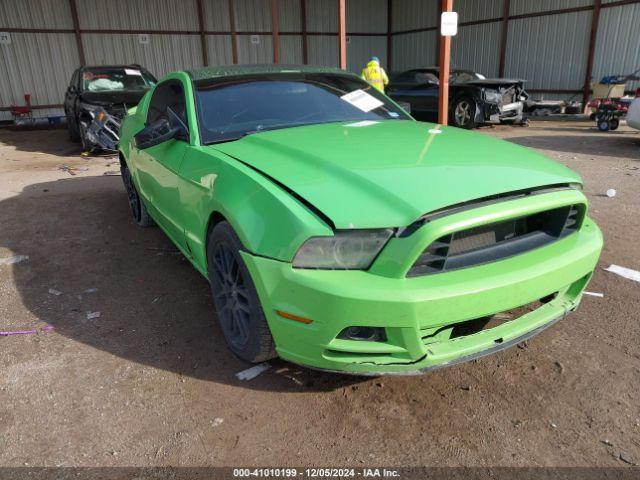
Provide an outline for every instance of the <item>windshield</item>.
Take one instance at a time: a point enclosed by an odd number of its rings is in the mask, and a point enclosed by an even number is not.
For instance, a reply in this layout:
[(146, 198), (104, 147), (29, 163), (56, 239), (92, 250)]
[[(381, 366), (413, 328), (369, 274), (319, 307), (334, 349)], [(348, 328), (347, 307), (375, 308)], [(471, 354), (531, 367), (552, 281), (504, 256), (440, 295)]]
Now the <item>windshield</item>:
[(485, 78), (484, 76), (478, 73), (470, 71), (453, 71), (451, 74), (451, 83), (464, 83), (475, 80), (484, 80)]
[(102, 91), (144, 90), (154, 86), (156, 82), (154, 78), (147, 72), (138, 68), (132, 67), (118, 67), (114, 68), (105, 68), (84, 70), (82, 74), (82, 90), (91, 92)]
[(385, 96), (358, 78), (336, 74), (293, 74), (260, 75), (238, 78), (201, 81), (196, 83), (196, 100), (200, 123), (202, 141), (206, 144), (235, 140), (249, 134), (270, 130), (313, 124), (337, 122), (393, 120), (410, 120), (409, 116), (400, 108), (396, 106)]

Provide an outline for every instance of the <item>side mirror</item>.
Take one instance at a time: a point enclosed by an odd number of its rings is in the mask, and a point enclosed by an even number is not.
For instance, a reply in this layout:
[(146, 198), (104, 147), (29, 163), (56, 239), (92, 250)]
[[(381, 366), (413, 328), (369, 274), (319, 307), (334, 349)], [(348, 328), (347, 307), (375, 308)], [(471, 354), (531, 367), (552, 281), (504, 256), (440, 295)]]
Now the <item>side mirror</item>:
[(400, 101), (395, 102), (404, 110), (409, 114), (411, 114), (411, 104), (408, 102)]
[(74, 85), (72, 85), (68, 87), (67, 92), (71, 94), (75, 94), (78, 93), (78, 90), (76, 86)]
[(180, 118), (168, 107), (166, 116), (159, 119), (155, 122), (147, 126), (134, 136), (137, 148), (142, 149), (146, 149), (160, 144), (173, 139), (185, 140), (188, 139), (188, 132), (186, 127)]

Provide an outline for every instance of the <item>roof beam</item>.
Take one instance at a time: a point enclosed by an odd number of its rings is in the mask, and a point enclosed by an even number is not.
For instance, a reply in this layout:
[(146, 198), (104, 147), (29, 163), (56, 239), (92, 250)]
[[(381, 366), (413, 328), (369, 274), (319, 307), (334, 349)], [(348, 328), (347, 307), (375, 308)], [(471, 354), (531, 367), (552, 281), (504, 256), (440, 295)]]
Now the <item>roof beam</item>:
[(77, 10), (77, 6), (75, 0), (69, 0), (74, 30), (75, 38), (81, 67), (86, 65), (86, 61), (81, 34), (78, 15)]

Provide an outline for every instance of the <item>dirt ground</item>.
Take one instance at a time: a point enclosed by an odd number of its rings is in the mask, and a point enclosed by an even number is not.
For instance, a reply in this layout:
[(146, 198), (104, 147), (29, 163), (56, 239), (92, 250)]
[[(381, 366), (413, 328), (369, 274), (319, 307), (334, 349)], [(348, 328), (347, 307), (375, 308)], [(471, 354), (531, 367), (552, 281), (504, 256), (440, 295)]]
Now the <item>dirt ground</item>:
[[(28, 261), (0, 266), (0, 330), (38, 329), (50, 324), (55, 330), (28, 335), (0, 336), (0, 466), (65, 466), (252, 465), (263, 466), (622, 466), (640, 462), (640, 284), (602, 270), (612, 263), (640, 270), (640, 133), (626, 128), (602, 135), (586, 122), (536, 121), (529, 127), (498, 127), (479, 130), (538, 150), (582, 173), (592, 214), (605, 233), (605, 249), (589, 291), (604, 293), (604, 298), (585, 297), (578, 312), (518, 348), (418, 377), (359, 378), (309, 371), (282, 361), (271, 362), (273, 368), (250, 381), (238, 381), (234, 374), (248, 367), (228, 352), (215, 319), (207, 283), (175, 250), (159, 229), (138, 229), (132, 224), (120, 176), (103, 175), (119, 168), (110, 158), (80, 158), (78, 147), (68, 141), (65, 130), (30, 132), (0, 131), (0, 256), (29, 255)], [(614, 199), (603, 195), (608, 188), (618, 189)], [(100, 312), (99, 318), (87, 319), (87, 312)], [(79, 167), (72, 174), (59, 166)]]

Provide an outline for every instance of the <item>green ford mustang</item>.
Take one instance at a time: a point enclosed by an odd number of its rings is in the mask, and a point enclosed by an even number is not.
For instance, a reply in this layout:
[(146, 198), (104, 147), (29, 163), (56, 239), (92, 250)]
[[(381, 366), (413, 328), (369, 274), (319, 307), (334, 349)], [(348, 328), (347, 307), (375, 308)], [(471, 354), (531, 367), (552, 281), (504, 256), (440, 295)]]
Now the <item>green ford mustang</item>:
[(362, 374), (416, 373), (468, 360), (511, 346), (541, 331), (576, 308), (598, 260), (602, 245), (602, 234), (587, 214), (587, 203), (578, 174), (530, 150), (477, 133), (413, 121), (398, 105), (353, 75), (334, 68), (257, 66), (216, 68), (173, 73), (164, 78), (123, 121), (119, 148), (123, 177), (135, 221), (142, 227), (156, 223), (210, 282), (218, 320), (230, 350), (245, 361), (256, 362), (278, 356), (295, 363), (321, 369)]

